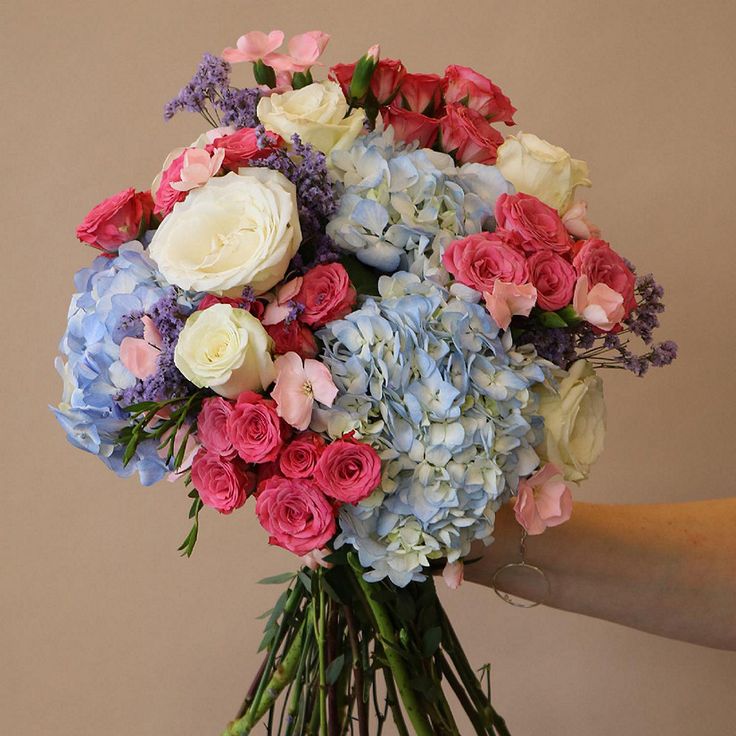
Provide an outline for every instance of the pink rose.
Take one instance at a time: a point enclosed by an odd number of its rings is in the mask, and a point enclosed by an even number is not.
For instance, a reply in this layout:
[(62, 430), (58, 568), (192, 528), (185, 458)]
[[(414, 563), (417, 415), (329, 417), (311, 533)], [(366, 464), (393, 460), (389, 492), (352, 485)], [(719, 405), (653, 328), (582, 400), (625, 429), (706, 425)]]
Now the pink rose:
[(492, 292), (484, 292), (484, 298), (489, 312), (498, 326), (502, 329), (507, 330), (514, 315), (528, 316), (535, 305), (537, 297), (537, 291), (532, 284), (519, 285), (496, 280), (493, 286)]
[(261, 524), (269, 534), (269, 543), (281, 547), (301, 556), (324, 547), (336, 532), (335, 513), (332, 505), (314, 482), (306, 479), (293, 479), (273, 476), (263, 483), (256, 502), (256, 513)]
[(540, 470), (530, 477), (519, 482), (518, 493), (514, 506), (514, 511), (517, 521), (526, 531), (530, 535), (539, 535), (548, 527), (560, 525), (570, 519), (572, 511), (572, 495), (559, 469), (552, 464), (547, 464)]
[(319, 327), (330, 321), (341, 318), (350, 312), (355, 304), (357, 296), (356, 291), (350, 282), (346, 269), (340, 263), (331, 263), (315, 266), (304, 275), (300, 290), (294, 299), (305, 307), (299, 316), (300, 320), (313, 327)]
[(606, 332), (611, 331), (619, 325), (625, 314), (622, 295), (603, 283), (599, 283), (589, 288), (589, 281), (587, 276), (583, 275), (578, 278), (573, 297), (573, 305), (576, 312), (580, 317), (595, 327)]
[(203, 503), (207, 506), (214, 508), (223, 514), (229, 514), (244, 504), (247, 497), (254, 489), (254, 475), (243, 468), (239, 460), (222, 457), (203, 448), (198, 451), (193, 460), (191, 470), (193, 483)]
[(259, 148), (256, 130), (252, 128), (242, 128), (230, 134), (215, 139), (211, 145), (207, 147), (208, 150), (218, 148), (224, 150), (223, 168), (234, 170), (247, 165), (250, 160), (263, 158), (272, 153), (274, 149), (278, 147), (281, 141), (280, 137), (273, 133), (267, 133), (269, 145), (263, 148)]
[(398, 91), (406, 74), (406, 70), (401, 61), (387, 58), (385, 59), (380, 59), (373, 73), (370, 83), (370, 88), (379, 106), (384, 106), (391, 102)]
[(452, 65), (446, 68), (443, 83), (443, 88), (445, 100), (448, 104), (458, 103), (463, 104), (493, 122), (502, 121), (509, 125), (514, 125), (513, 115), (516, 111), (509, 100), (496, 85), (487, 78), (468, 67)]
[(444, 116), (440, 119), (440, 130), (442, 150), (453, 155), (456, 161), (461, 164), (471, 162), (487, 164), (495, 164), (497, 156), (497, 147), (503, 143), (503, 137), (480, 113), (456, 103), (447, 105)]
[(274, 342), (276, 355), (280, 355), (290, 352), (294, 352), (302, 358), (315, 358), (319, 352), (315, 337), (311, 329), (297, 320), (289, 322), (283, 321), (273, 325), (264, 325), (265, 329)]
[(636, 278), (622, 257), (612, 249), (608, 242), (598, 239), (591, 239), (583, 242), (573, 260), (573, 264), (578, 274), (587, 276), (590, 286), (604, 284), (623, 296), (624, 320), (636, 306), (635, 288)]
[(537, 288), (537, 303), (542, 309), (553, 311), (563, 308), (571, 303), (576, 277), (575, 271), (569, 262), (555, 252), (547, 250), (534, 252), (527, 261), (531, 283)]
[(211, 452), (223, 456), (232, 457), (236, 454), (228, 428), (228, 420), (233, 411), (233, 404), (220, 396), (205, 399), (197, 419), (197, 429), (199, 440), (204, 447)]
[(395, 132), (396, 141), (411, 143), (417, 141), (419, 148), (432, 148), (437, 138), (439, 130), (439, 121), (420, 113), (403, 109), (395, 105), (380, 109), (385, 127), (391, 125)]
[(187, 148), (182, 153), (174, 158), (166, 169), (161, 173), (159, 182), (155, 192), (152, 193), (155, 205), (154, 212), (162, 216), (166, 216), (172, 211), (175, 204), (185, 199), (187, 192), (172, 188), (171, 184), (176, 182), (181, 181), (181, 173), (184, 166), (185, 155)]
[(518, 285), (528, 282), (529, 275), (524, 255), (508, 245), (495, 233), (482, 232), (453, 241), (442, 256), (443, 265), (454, 276), (456, 280), (481, 292), (492, 292), (494, 284), (497, 280)]
[(135, 192), (134, 188), (129, 188), (104, 200), (92, 209), (77, 228), (76, 233), (79, 240), (103, 251), (113, 253), (124, 243), (136, 239), (141, 231), (145, 230), (148, 225), (153, 208), (153, 201), (149, 192)]
[(227, 431), (235, 451), (244, 460), (251, 463), (266, 463), (276, 459), (284, 443), (284, 428), (281, 420), (277, 415), (275, 403), (256, 393), (247, 391), (240, 394), (227, 420)]
[(539, 250), (551, 250), (564, 255), (570, 251), (570, 237), (556, 210), (543, 203), (535, 197), (522, 193), (511, 195), (503, 194), (498, 197), (495, 206), (495, 218), (499, 228), (517, 233), (520, 237), (523, 249), (529, 253)]
[(326, 446), (325, 440), (319, 435), (310, 431), (301, 433), (284, 448), (279, 457), (279, 467), (284, 476), (291, 478), (305, 478), (312, 477), (320, 457)]
[(402, 82), (399, 95), (404, 109), (431, 117), (440, 110), (442, 103), (442, 80), (437, 74), (406, 74)]
[(367, 497), (377, 488), (381, 480), (381, 462), (377, 453), (371, 446), (353, 439), (352, 435), (345, 435), (340, 439), (327, 445), (318, 462), (314, 476), (315, 480), (324, 493), (341, 502), (355, 504)]

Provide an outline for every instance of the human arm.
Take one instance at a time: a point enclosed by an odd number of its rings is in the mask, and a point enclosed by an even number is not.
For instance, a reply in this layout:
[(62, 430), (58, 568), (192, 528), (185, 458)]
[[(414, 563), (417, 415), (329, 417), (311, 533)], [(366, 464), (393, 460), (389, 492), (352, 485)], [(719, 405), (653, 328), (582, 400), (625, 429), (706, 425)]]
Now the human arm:
[[(602, 619), (659, 635), (721, 649), (736, 650), (736, 498), (675, 504), (647, 505), (612, 505), (576, 503), (570, 521), (526, 540), (526, 561), (543, 569), (552, 587), (545, 605)], [(487, 548), (476, 542), (470, 557), (479, 555), (481, 559), (465, 566), (465, 579), (490, 586), (495, 571), (504, 564), (518, 561), (521, 531), (510, 506), (504, 506), (496, 516), (495, 542)], [(533, 600), (539, 593), (538, 581), (511, 568), (498, 578), (498, 587), (506, 592)]]

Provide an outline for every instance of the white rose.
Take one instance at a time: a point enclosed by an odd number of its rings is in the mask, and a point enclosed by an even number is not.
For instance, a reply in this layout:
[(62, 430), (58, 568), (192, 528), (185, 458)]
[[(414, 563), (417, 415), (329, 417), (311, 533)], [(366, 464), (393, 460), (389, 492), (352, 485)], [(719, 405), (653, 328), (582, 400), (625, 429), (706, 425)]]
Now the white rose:
[(563, 214), (570, 207), (576, 186), (590, 186), (591, 182), (588, 177), (588, 167), (585, 161), (573, 159), (565, 149), (551, 144), (533, 134), (521, 133), (515, 136), (509, 136), (498, 149), (496, 165), (506, 179), (512, 183), (517, 191), (534, 196)]
[(209, 387), (220, 395), (232, 399), (245, 390), (259, 391), (268, 387), (276, 377), (271, 352), (272, 342), (260, 321), (247, 311), (224, 304), (216, 304), (206, 309), (195, 312), (189, 316), (179, 336), (174, 355), (175, 365), (187, 379), (199, 387)]
[(606, 425), (606, 413), (602, 381), (587, 361), (579, 360), (570, 367), (569, 372), (560, 371), (559, 389), (556, 393), (547, 388), (539, 388), (540, 398), (539, 412), (544, 419), (544, 441), (536, 449), (541, 459), (554, 464), (562, 471), (566, 480), (578, 482), (588, 477), (591, 466), (602, 452)]
[(249, 168), (210, 179), (205, 185), (190, 192), (184, 201), (177, 203), (155, 232), (148, 252), (168, 282), (183, 289), (221, 293), (236, 287), (251, 286), (257, 295), (267, 291), (282, 279), (291, 260), (299, 248), (301, 237), (295, 187), (283, 174), (267, 168)]
[(263, 125), (269, 130), (281, 135), (288, 142), (296, 133), (304, 143), (308, 143), (326, 154), (330, 153), (333, 149), (340, 149), (349, 147), (362, 130), (365, 116), (361, 109), (354, 110), (348, 115), (348, 104), (338, 83), (330, 81), (318, 82), (296, 90), (260, 98), (257, 109), (257, 115)]

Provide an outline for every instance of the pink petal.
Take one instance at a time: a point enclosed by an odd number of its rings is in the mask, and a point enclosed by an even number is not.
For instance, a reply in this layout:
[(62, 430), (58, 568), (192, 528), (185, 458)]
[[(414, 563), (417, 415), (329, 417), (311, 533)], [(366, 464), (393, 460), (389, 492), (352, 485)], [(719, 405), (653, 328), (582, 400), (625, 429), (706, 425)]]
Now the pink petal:
[(299, 276), (282, 285), (277, 291), (277, 298), (279, 303), (283, 304), (295, 298), (299, 293), (302, 287), (303, 281), (303, 277)]
[(463, 581), (464, 577), (464, 565), (462, 561), (459, 560), (451, 563), (446, 563), (442, 575), (447, 587), (453, 590), (457, 590)]
[(146, 342), (160, 350), (163, 348), (163, 340), (161, 335), (156, 327), (154, 322), (148, 315), (144, 315), (141, 319), (144, 327), (144, 333), (143, 338)]
[(330, 408), (338, 392), (328, 368), (322, 363), (317, 360), (307, 358), (304, 362), (304, 371), (312, 387), (312, 392), (316, 400)]
[(245, 61), (254, 61), (264, 58), (277, 49), (283, 43), (284, 35), (282, 31), (274, 30), (267, 35), (259, 31), (252, 31), (238, 38), (236, 45), (237, 49), (227, 48), (223, 51), (222, 56), (226, 61), (233, 63)]
[(535, 502), (533, 490), (527, 481), (520, 481), (518, 489), (518, 494), (514, 506), (514, 511), (516, 520), (526, 531), (530, 535), (537, 535), (543, 533), (546, 528), (546, 525), (538, 513)]
[(160, 355), (160, 350), (147, 342), (145, 339), (125, 337), (120, 344), (120, 359), (124, 366), (138, 379), (143, 380), (156, 372), (158, 358)]
[(494, 294), (488, 292), (484, 292), (487, 309), (500, 329), (507, 329), (510, 323), (512, 314), (506, 301)]
[(267, 325), (272, 325), (280, 323), (284, 321), (291, 311), (289, 307), (272, 302), (266, 306), (263, 317), (261, 320), (262, 324)]

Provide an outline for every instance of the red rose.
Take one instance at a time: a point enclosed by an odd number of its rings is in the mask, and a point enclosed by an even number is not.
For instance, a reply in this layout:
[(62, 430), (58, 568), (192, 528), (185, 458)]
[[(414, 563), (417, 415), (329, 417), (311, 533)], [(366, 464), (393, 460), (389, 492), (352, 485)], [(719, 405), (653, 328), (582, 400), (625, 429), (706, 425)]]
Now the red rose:
[(202, 311), (216, 304), (228, 304), (236, 308), (243, 308), (243, 301), (244, 300), (207, 293), (201, 300), (197, 308), (198, 311)]
[(355, 504), (367, 497), (379, 486), (381, 479), (381, 462), (377, 453), (371, 446), (353, 439), (351, 435), (347, 435), (339, 440), (327, 445), (320, 458), (314, 473), (315, 480), (324, 493), (341, 502)]
[(406, 70), (401, 61), (392, 59), (380, 59), (373, 73), (370, 83), (370, 89), (379, 105), (380, 106), (386, 105), (390, 103), (398, 91), (406, 74)]
[(273, 476), (262, 484), (256, 503), (256, 514), (262, 526), (270, 534), (269, 543), (284, 548), (298, 555), (304, 555), (316, 549), (322, 549), (336, 532), (335, 511), (332, 505), (314, 482), (306, 479), (295, 479)]
[(161, 174), (159, 182), (155, 192), (152, 193), (155, 205), (154, 212), (162, 216), (166, 216), (172, 211), (175, 204), (180, 201), (184, 200), (188, 192), (176, 190), (170, 186), (172, 182), (177, 182), (181, 180), (181, 173), (184, 163), (184, 158), (187, 148), (182, 153), (174, 158), (168, 166)]
[(349, 89), (356, 66), (356, 62), (348, 64), (336, 64), (329, 69), (328, 78), (333, 81), (337, 82), (340, 86), (344, 96), (349, 99)]
[(124, 243), (136, 239), (141, 231), (147, 227), (154, 207), (150, 192), (135, 192), (134, 188), (129, 188), (106, 199), (97, 205), (90, 211), (75, 231), (79, 240), (103, 251), (114, 252)]
[(275, 133), (267, 133), (270, 146), (259, 148), (256, 130), (252, 128), (242, 128), (229, 135), (221, 136), (205, 148), (211, 153), (215, 148), (223, 149), (225, 153), (222, 165), (227, 169), (236, 170), (240, 167), (247, 165), (248, 161), (268, 156), (278, 145), (281, 139)]
[(296, 320), (288, 322), (284, 321), (271, 325), (264, 325), (265, 329), (274, 342), (276, 354), (282, 355), (289, 352), (295, 352), (302, 358), (315, 358), (318, 353), (318, 347), (312, 329)]
[(480, 292), (492, 292), (495, 280), (518, 285), (528, 283), (529, 275), (525, 258), (523, 254), (507, 244), (495, 233), (482, 232), (453, 241), (442, 255), (443, 264), (456, 280), (473, 288)]
[(343, 317), (351, 311), (356, 301), (357, 295), (355, 290), (344, 267), (338, 263), (330, 263), (316, 266), (304, 275), (300, 291), (295, 298), (296, 302), (304, 305), (304, 310), (299, 314), (299, 319), (309, 325), (316, 327), (322, 326), (328, 322)]
[(405, 74), (400, 89), (400, 96), (403, 108), (418, 113), (432, 117), (440, 110), (442, 102), (442, 79), (437, 74)]
[(552, 251), (539, 251), (531, 255), (527, 261), (531, 282), (537, 290), (537, 305), (543, 309), (553, 311), (563, 308), (571, 303), (576, 280), (576, 275), (575, 271), (568, 261)]
[(326, 446), (325, 440), (319, 435), (310, 431), (301, 433), (283, 449), (279, 457), (279, 467), (284, 476), (291, 478), (305, 478), (312, 477), (320, 457)]
[(495, 202), (495, 218), (499, 228), (513, 232), (520, 236), (523, 249), (529, 253), (539, 250), (552, 250), (561, 254), (567, 254), (570, 249), (570, 237), (556, 210), (550, 207), (531, 195), (520, 193), (512, 195), (502, 194)]
[(627, 317), (636, 306), (635, 290), (636, 278), (622, 257), (612, 249), (609, 243), (600, 239), (591, 239), (584, 242), (574, 258), (573, 263), (578, 275), (587, 277), (590, 289), (601, 282), (623, 296), (624, 318)]
[(222, 457), (205, 449), (200, 449), (194, 457), (191, 468), (192, 480), (203, 503), (207, 506), (214, 508), (223, 514), (229, 514), (244, 504), (247, 497), (254, 489), (254, 474), (243, 468), (239, 460)]
[(385, 127), (390, 125), (394, 128), (396, 140), (408, 143), (417, 142), (420, 148), (429, 148), (433, 146), (437, 138), (439, 130), (439, 121), (419, 113), (403, 109), (395, 105), (380, 109)]
[(239, 456), (244, 460), (251, 463), (266, 463), (276, 459), (284, 443), (284, 426), (277, 414), (275, 402), (253, 392), (247, 391), (240, 394), (227, 421), (227, 430), (233, 446)]
[(231, 440), (227, 424), (229, 418), (233, 410), (233, 404), (220, 396), (204, 399), (201, 410), (197, 418), (197, 436), (202, 445), (212, 453), (222, 456), (233, 457), (236, 453)]
[(452, 154), (458, 163), (476, 162), (486, 164), (494, 164), (497, 157), (497, 147), (503, 143), (503, 136), (495, 129), (487, 121), (480, 113), (456, 103), (447, 106), (443, 117), (440, 121), (441, 145), (444, 151)]
[(513, 115), (516, 111), (510, 101), (494, 83), (489, 79), (470, 68), (456, 65), (446, 67), (443, 83), (444, 98), (447, 104), (460, 103), (477, 112), (490, 121), (502, 121), (509, 125), (514, 125)]

